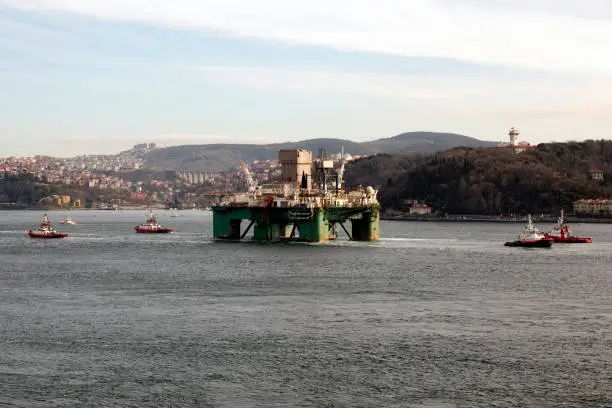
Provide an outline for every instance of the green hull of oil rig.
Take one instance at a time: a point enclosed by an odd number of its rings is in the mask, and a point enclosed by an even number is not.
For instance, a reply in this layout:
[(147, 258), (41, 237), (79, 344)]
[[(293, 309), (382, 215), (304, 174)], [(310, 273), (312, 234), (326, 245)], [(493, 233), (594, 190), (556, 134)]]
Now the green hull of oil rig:
[(351, 240), (360, 241), (371, 241), (379, 239), (380, 209), (375, 190), (371, 187), (343, 188), (344, 159), (342, 154), (335, 162), (321, 151), (319, 158), (312, 160), (312, 153), (308, 150), (280, 150), (279, 161), (281, 165), (282, 181), (260, 185), (252, 178), (246, 165), (242, 165), (246, 177), (249, 183), (248, 192), (228, 194), (219, 197), (219, 202), (213, 208), (213, 235), (216, 240), (243, 240), (252, 229), (254, 241), (275, 241), (290, 240), (310, 242), (324, 242), (337, 238), (338, 228), (342, 229)]
[[(292, 240), (304, 242), (324, 242), (337, 238), (338, 226), (343, 230), (351, 240), (360, 241), (371, 241), (378, 240), (380, 236), (379, 227), (379, 209), (378, 204), (354, 207), (302, 208), (242, 207), (222, 206), (213, 207), (213, 233), (215, 239), (238, 240), (243, 239), (253, 228), (253, 240), (260, 241), (271, 241)], [(346, 227), (350, 220), (350, 227)]]

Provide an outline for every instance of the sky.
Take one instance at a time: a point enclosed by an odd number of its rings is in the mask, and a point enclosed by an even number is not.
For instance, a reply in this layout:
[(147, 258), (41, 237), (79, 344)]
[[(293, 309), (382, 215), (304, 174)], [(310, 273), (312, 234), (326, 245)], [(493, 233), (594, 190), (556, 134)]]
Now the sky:
[(0, 0), (0, 156), (44, 154), (59, 156), (118, 152), (141, 142), (156, 142), (162, 145), (217, 143), (263, 143), (333, 137), (366, 141), (410, 131), (454, 132), (485, 140), (506, 141), (509, 127), (519, 127), (522, 141), (536, 142), (611, 138), (612, 118), (612, 1), (599, 0), (315, 0)]

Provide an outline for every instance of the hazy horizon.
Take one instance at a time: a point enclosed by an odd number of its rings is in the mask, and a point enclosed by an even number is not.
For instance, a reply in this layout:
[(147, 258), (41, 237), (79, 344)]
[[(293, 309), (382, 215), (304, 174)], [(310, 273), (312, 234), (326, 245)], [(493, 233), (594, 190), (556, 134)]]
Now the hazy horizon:
[(120, 3), (101, 0), (0, 0), (0, 92), (11, 97), (0, 98), (0, 156), (113, 154), (144, 141), (168, 145), (219, 143), (271, 143), (318, 138), (339, 138), (362, 142), (422, 129), (460, 134), (488, 141), (506, 141), (509, 127), (519, 127), (522, 140), (535, 144), (543, 142), (610, 138), (608, 113), (611, 109), (612, 61), (612, 4), (589, 0), (580, 3), (518, 0), (513, 2), (474, 0), (381, 0), (374, 6), (368, 1), (318, 0), (297, 4), (274, 0), (251, 2), (240, 0), (177, 0), (172, 3), (144, 0), (126, 0)]

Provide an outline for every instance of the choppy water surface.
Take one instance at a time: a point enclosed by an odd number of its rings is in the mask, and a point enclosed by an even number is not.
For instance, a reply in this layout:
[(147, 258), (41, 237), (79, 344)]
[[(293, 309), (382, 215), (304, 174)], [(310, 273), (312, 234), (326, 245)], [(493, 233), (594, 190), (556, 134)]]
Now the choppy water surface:
[[(212, 216), (204, 212), (157, 213), (161, 223), (176, 228), (175, 234), (154, 236), (134, 233), (133, 226), (145, 220), (142, 212), (50, 212), (54, 226), (71, 234), (64, 240), (31, 240), (24, 233), (42, 219), (40, 212), (0, 212), (0, 406), (33, 407), (188, 407), (462, 407), (467, 406), (612, 407), (612, 225), (573, 225), (575, 232), (593, 236), (595, 243), (530, 250), (503, 247), (503, 241), (513, 239), (522, 225), (501, 224), (382, 222), (383, 240), (375, 243), (353, 243), (344, 239), (328, 244), (236, 244), (211, 242)], [(63, 226), (58, 221), (69, 214), (79, 224)]]

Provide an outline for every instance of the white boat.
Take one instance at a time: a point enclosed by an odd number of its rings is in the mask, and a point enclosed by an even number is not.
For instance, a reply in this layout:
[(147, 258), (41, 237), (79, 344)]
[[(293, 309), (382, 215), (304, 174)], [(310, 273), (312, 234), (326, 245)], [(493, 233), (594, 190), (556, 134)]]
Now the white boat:
[(135, 229), (137, 233), (162, 234), (171, 233), (174, 229), (166, 227), (162, 227), (157, 221), (155, 216), (149, 211), (147, 214), (147, 221), (143, 224), (136, 226)]
[(67, 218), (61, 221), (60, 220), (60, 224), (64, 224), (75, 225), (76, 223), (71, 217), (67, 217)]
[(43, 220), (38, 230), (29, 230), (27, 235), (33, 238), (63, 238), (68, 236), (68, 233), (58, 232), (54, 229), (49, 221), (47, 214), (44, 214)]
[(518, 239), (514, 241), (506, 242), (504, 246), (519, 247), (552, 247), (553, 239), (547, 236), (542, 232), (539, 231), (537, 227), (536, 228), (532, 222), (531, 215), (529, 214), (527, 219), (528, 223), (523, 230), (519, 235)]
[(557, 225), (545, 236), (552, 238), (555, 243), (592, 243), (592, 239), (588, 237), (578, 237), (574, 235), (570, 227), (565, 223), (564, 218), (564, 213), (561, 209), (561, 215), (558, 220)]

